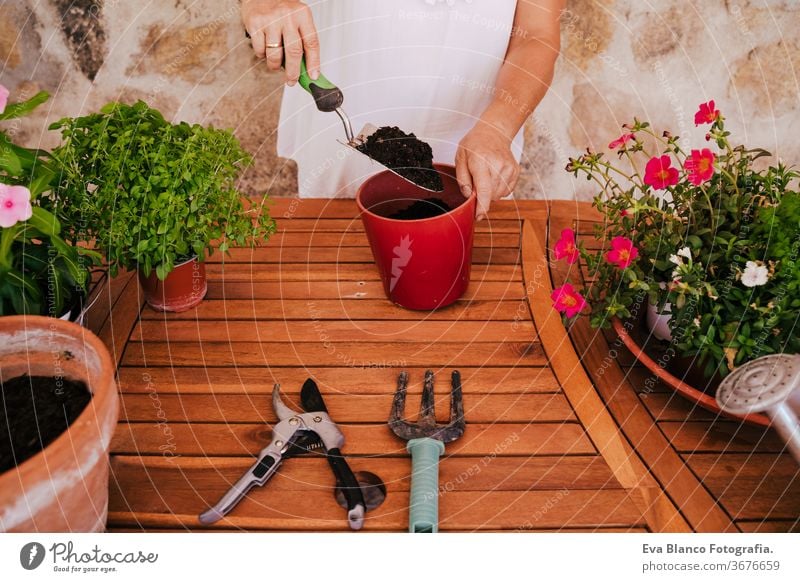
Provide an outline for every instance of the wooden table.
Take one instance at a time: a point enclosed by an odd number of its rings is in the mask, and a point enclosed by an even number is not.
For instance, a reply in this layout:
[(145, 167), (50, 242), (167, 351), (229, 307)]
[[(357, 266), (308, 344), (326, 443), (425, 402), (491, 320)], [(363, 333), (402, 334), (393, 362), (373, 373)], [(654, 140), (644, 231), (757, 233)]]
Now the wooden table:
[[(90, 325), (109, 345), (117, 362), (122, 403), (119, 427), (112, 444), (112, 473), (108, 526), (111, 531), (203, 529), (195, 518), (239, 477), (270, 438), (274, 418), (269, 397), (274, 381), (295, 401), (304, 379), (314, 376), (347, 440), (344, 450), (354, 470), (374, 471), (387, 484), (385, 504), (367, 514), (366, 531), (406, 530), (410, 462), (403, 443), (385, 426), (399, 370), (410, 371), (409, 415), (416, 415), (424, 370), (437, 372), (437, 415), (446, 420), (450, 370), (459, 369), (463, 376), (467, 427), (464, 437), (449, 445), (441, 464), (440, 528), (444, 530), (577, 531), (784, 531), (800, 529), (800, 472), (774, 435), (715, 418), (659, 387), (642, 394), (648, 375), (626, 355), (609, 359), (608, 339), (581, 321), (567, 332), (551, 307), (550, 292), (564, 277), (563, 265), (548, 262), (548, 245), (567, 224), (585, 234), (597, 218), (586, 204), (514, 201), (495, 204), (488, 220), (478, 224), (471, 285), (465, 297), (452, 307), (426, 314), (404, 310), (386, 301), (353, 201), (279, 199), (272, 208), (279, 230), (263, 248), (233, 250), (226, 258), (216, 252), (208, 261), (209, 293), (202, 305), (182, 314), (161, 314), (143, 306), (136, 277), (124, 276), (101, 283)], [(322, 458), (292, 458), (265, 487), (254, 490), (216, 529), (346, 531), (345, 512), (333, 501), (333, 476)]]

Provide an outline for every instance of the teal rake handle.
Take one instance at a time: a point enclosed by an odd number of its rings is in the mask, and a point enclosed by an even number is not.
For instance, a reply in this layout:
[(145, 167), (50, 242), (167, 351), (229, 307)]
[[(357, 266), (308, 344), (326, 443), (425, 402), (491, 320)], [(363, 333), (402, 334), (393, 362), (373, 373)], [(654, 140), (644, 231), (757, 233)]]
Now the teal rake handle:
[(431, 438), (418, 438), (408, 441), (407, 448), (412, 457), (412, 476), (409, 509), (409, 532), (414, 533), (436, 533), (438, 529), (438, 513), (439, 479), (438, 471), (439, 457), (445, 452), (445, 446), (441, 441)]

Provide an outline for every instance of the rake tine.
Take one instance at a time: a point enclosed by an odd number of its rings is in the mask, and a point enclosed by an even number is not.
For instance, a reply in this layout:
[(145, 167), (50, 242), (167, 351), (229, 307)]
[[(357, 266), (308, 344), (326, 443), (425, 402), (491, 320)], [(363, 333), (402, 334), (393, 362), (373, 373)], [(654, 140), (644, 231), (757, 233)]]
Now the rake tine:
[(394, 423), (402, 420), (404, 412), (407, 390), (408, 376), (408, 372), (402, 371), (398, 378), (397, 389), (394, 395), (391, 413), (390, 422)]
[(449, 422), (451, 425), (464, 422), (463, 394), (460, 373), (459, 371), (453, 371), (451, 377), (451, 390), (450, 417)]
[(418, 422), (423, 426), (434, 425), (436, 421), (435, 414), (434, 375), (432, 371), (428, 370), (425, 375)]

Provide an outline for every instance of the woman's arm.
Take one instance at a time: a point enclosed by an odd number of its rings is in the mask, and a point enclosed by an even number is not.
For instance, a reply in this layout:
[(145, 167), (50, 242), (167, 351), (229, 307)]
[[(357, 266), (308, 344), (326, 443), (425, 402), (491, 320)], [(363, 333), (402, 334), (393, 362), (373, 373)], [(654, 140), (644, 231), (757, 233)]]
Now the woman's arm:
[(519, 0), (507, 53), (498, 75), (492, 101), (473, 127), (460, 142), (456, 157), (457, 178), (465, 195), (469, 196), (474, 189), (478, 196), (478, 217), (482, 218), (488, 210), (491, 200), (501, 198), (512, 192), (519, 175), (519, 166), (511, 152), (511, 144), (515, 136), (549, 89), (560, 46), (560, 16), (566, 0)]

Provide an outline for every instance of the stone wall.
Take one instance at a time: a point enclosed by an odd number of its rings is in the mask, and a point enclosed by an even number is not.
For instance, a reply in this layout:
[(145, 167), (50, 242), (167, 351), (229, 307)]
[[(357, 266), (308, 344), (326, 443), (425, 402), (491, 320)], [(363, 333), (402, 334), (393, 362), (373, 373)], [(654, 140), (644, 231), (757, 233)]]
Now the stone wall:
[[(602, 148), (620, 133), (619, 126), (634, 116), (649, 120), (659, 129), (668, 127), (695, 146), (702, 144), (704, 129), (694, 127), (693, 114), (698, 103), (714, 97), (736, 139), (772, 151), (788, 162), (800, 165), (800, 86), (797, 73), (800, 62), (800, 3), (793, 0), (660, 0), (569, 0), (562, 16), (562, 52), (551, 91), (527, 125), (523, 172), (516, 196), (528, 198), (588, 198), (594, 193), (588, 183), (574, 179), (563, 171), (567, 158), (588, 146)], [(51, 120), (92, 112), (107, 101), (144, 99), (170, 117), (232, 128), (257, 161), (244, 180), (246, 189), (290, 196), (297, 189), (295, 164), (275, 156), (275, 139), (281, 89), (280, 80), (253, 57), (239, 21), (238, 0), (176, 0), (145, 3), (121, 0), (1, 0), (0, 5), (0, 81), (18, 98), (44, 88), (53, 95), (51, 101), (18, 128), (16, 138), (27, 145), (53, 146), (59, 137), (45, 129)]]

